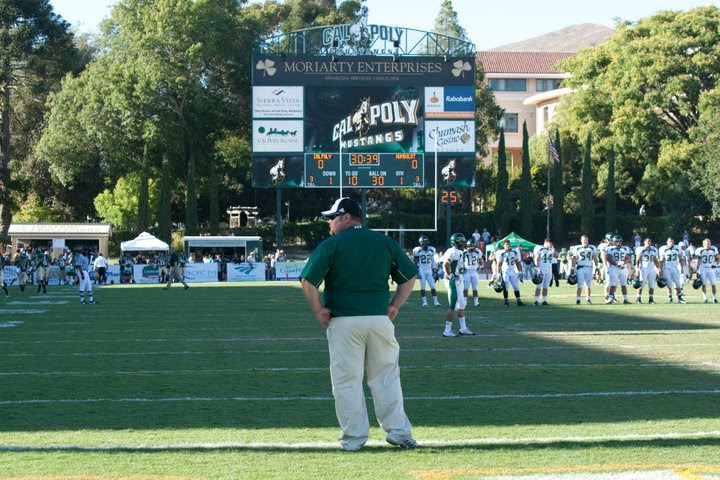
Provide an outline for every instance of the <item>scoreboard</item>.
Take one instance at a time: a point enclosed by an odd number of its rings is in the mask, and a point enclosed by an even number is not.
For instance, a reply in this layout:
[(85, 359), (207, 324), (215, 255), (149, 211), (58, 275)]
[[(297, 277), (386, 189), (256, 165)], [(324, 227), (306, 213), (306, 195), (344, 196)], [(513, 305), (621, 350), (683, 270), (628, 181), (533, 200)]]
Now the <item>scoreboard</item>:
[(345, 187), (368, 188), (424, 188), (424, 153), (307, 153), (305, 157), (304, 168), (305, 188), (337, 188), (341, 186)]

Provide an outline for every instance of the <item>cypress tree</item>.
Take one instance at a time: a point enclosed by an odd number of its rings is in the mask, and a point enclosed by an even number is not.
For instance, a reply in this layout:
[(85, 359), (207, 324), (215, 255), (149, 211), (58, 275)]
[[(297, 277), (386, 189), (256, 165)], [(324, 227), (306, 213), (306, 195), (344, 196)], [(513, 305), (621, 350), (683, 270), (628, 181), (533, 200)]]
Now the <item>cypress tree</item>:
[(533, 232), (532, 215), (533, 211), (532, 190), (530, 166), (529, 145), (529, 138), (526, 121), (523, 122), (522, 161), (521, 194), (521, 216), (522, 234), (527, 238), (533, 238)]
[(216, 158), (211, 158), (210, 161), (209, 195), (209, 231), (210, 235), (218, 235), (219, 233), (219, 185), (216, 161)]
[(498, 150), (498, 164), (496, 184), (496, 197), (495, 214), (496, 224), (503, 235), (508, 234), (508, 183), (507, 160), (505, 144), (504, 128), (500, 128), (500, 132)]
[(606, 231), (615, 231), (616, 225), (616, 208), (615, 185), (615, 156), (614, 149), (611, 147), (608, 157), (608, 176), (606, 188)]
[(164, 152), (162, 159), (159, 197), (158, 228), (158, 234), (160, 239), (170, 244), (172, 235), (171, 212), (171, 177), (169, 155)]
[(581, 227), (581, 234), (586, 234), (591, 235), (593, 207), (592, 202), (593, 198), (592, 193), (591, 145), (591, 133), (588, 132), (586, 140), (583, 160), (580, 205)]
[(142, 165), (140, 171), (140, 184), (138, 200), (138, 223), (137, 228), (139, 232), (147, 231), (150, 222), (149, 199), (149, 186), (148, 188), (149, 175), (148, 145), (145, 144), (143, 154)]

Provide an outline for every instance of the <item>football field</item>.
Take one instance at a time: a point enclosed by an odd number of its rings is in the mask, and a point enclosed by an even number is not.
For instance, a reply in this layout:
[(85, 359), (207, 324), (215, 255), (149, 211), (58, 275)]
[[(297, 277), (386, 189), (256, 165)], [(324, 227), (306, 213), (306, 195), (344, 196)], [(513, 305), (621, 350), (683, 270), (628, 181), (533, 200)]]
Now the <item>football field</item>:
[(477, 333), (474, 337), (442, 338), (445, 307), (422, 307), (417, 290), (396, 319), (405, 406), (422, 449), (405, 451), (389, 446), (374, 422), (369, 443), (360, 453), (345, 453), (337, 443), (338, 429), (331, 392), (326, 338), (307, 307), (298, 282), (178, 286), (166, 292), (159, 286), (111, 286), (96, 290), (97, 305), (80, 305), (75, 287), (51, 287), (47, 296), (11, 287), (11, 298), (0, 298), (0, 480), (39, 479), (65, 480), (306, 479), (594, 479), (720, 479), (720, 305), (702, 304), (699, 292), (686, 285), (688, 305), (667, 304), (665, 294), (656, 295), (656, 305), (635, 304), (603, 305), (601, 287), (594, 287), (593, 305), (575, 305), (574, 287), (550, 288), (549, 306), (532, 306), (534, 285), (526, 281), (521, 290), (526, 307), (504, 306), (501, 295), (481, 285), (479, 307), (468, 306), (468, 326)]

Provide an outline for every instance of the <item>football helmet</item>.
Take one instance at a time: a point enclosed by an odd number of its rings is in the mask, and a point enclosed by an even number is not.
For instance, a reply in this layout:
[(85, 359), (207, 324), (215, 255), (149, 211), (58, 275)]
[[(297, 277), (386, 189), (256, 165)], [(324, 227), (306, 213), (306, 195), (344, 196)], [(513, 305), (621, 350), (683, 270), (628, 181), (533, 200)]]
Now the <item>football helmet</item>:
[(641, 279), (636, 277), (633, 281), (632, 284), (633, 288), (636, 289), (636, 290), (641, 288), (642, 287), (642, 283)]
[(450, 240), (451, 245), (452, 245), (460, 249), (464, 249), (466, 243), (466, 239), (464, 235), (461, 233), (455, 233), (451, 235)]
[(539, 271), (536, 270), (533, 274), (532, 279), (532, 283), (536, 285), (540, 285), (543, 281), (543, 274)]
[(575, 285), (578, 283), (578, 279), (576, 274), (573, 273), (573, 274), (568, 275), (567, 279), (567, 283), (570, 285)]
[(618, 234), (614, 234), (612, 238), (612, 243), (618, 243), (623, 241), (622, 236)]
[(656, 281), (658, 287), (660, 288), (664, 288), (667, 286), (667, 282), (664, 277), (658, 277)]
[(614, 235), (612, 232), (607, 232), (604, 238), (608, 241), (611, 242), (612, 242)]
[(699, 289), (703, 286), (702, 279), (698, 276), (697, 276), (692, 285), (695, 290)]
[(504, 283), (502, 279), (497, 279), (493, 284), (493, 288), (495, 291), (495, 292), (499, 293), (503, 292), (504, 288)]
[(421, 247), (425, 247), (429, 245), (429, 240), (427, 236), (425, 235), (421, 235), (418, 240), (419, 244)]
[(472, 236), (468, 238), (466, 242), (466, 246), (469, 248), (475, 248), (476, 246), (476, 242), (474, 238)]

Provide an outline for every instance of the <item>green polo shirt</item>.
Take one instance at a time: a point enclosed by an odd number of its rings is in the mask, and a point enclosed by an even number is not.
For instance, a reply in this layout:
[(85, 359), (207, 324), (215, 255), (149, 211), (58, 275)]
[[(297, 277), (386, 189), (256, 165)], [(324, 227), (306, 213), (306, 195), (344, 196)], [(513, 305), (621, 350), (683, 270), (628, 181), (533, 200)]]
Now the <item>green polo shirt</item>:
[(318, 287), (324, 281), (324, 304), (337, 316), (386, 315), (390, 299), (388, 280), (390, 276), (398, 285), (407, 282), (417, 274), (417, 268), (414, 263), (392, 238), (358, 225), (347, 229), (323, 241), (314, 251), (302, 272), (300, 277)]

